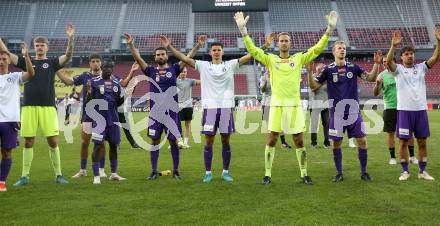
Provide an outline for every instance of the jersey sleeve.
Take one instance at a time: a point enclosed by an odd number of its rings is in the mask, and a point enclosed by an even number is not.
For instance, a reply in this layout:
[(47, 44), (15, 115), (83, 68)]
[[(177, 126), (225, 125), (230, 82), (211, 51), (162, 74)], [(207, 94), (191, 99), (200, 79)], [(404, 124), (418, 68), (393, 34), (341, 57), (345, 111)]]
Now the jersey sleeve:
[(270, 55), (259, 48), (255, 46), (251, 38), (248, 35), (244, 37), (244, 43), (249, 53), (258, 61), (267, 66), (270, 64)]
[(173, 66), (176, 72), (176, 76), (178, 77), (181, 72), (180, 65), (180, 63), (176, 63), (174, 64), (173, 65)]
[(420, 68), (421, 67), (423, 71), (424, 72), (426, 73), (429, 69), (430, 69), (426, 61), (423, 62), (418, 64)]
[(53, 57), (55, 58), (51, 58), (50, 62), (54, 70), (54, 72), (55, 72), (61, 69), (62, 68), (64, 67), (61, 64), (60, 66), (59, 59), (58, 57)]
[(202, 68), (203, 68), (205, 67), (207, 62), (205, 61), (195, 60), (195, 69), (199, 71), (200, 72)]
[(355, 70), (356, 76), (360, 77), (361, 79), (366, 80), (368, 79), (368, 75), (365, 71), (364, 69), (359, 66), (355, 64)]
[(329, 67), (325, 66), (318, 75), (314, 77), (314, 80), (321, 84), (323, 84), (326, 80), (327, 82), (328, 76), (328, 68)]
[(20, 56), (19, 55), (18, 60), (16, 67), (18, 67), (18, 68), (23, 70), (24, 72), (26, 69), (26, 65), (24, 57)]
[(191, 83), (191, 86), (195, 86), (196, 84), (196, 80), (194, 79), (190, 79)]
[(82, 85), (85, 77), (85, 73), (81, 73), (81, 74), (76, 76), (73, 78), (73, 82), (74, 86), (77, 86)]
[(143, 71), (143, 72), (147, 77), (151, 77), (151, 67), (150, 66), (146, 67)]
[(234, 59), (226, 62), (228, 63), (228, 64), (234, 72), (238, 70), (240, 65), (239, 66), (239, 61), (238, 59)]
[(301, 62), (303, 65), (308, 63), (310, 62), (321, 54), (326, 46), (327, 46), (329, 40), (329, 36), (327, 35), (323, 35), (319, 41), (313, 47), (309, 48), (306, 52), (302, 54), (301, 61)]

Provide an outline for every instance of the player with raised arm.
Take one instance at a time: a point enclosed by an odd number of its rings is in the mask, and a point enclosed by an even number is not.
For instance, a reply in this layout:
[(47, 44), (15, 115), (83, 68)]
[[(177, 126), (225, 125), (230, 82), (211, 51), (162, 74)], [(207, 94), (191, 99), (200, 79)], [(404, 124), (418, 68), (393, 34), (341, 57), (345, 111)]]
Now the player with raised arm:
[(312, 47), (305, 52), (300, 52), (293, 55), (289, 53), (292, 43), (290, 34), (286, 32), (279, 33), (277, 45), (279, 49), (279, 55), (265, 53), (262, 49), (255, 47), (247, 32), (246, 24), (249, 19), (249, 15), (245, 18), (242, 12), (237, 12), (234, 17), (237, 25), (241, 33), (244, 38), (244, 42), (249, 53), (257, 60), (267, 67), (270, 73), (270, 79), (272, 90), (268, 127), (270, 131), (265, 149), (265, 165), (266, 171), (263, 180), (263, 184), (271, 184), (271, 170), (275, 152), (275, 146), (280, 132), (283, 131), (287, 134), (293, 134), (293, 141), (296, 147), (296, 155), (298, 160), (302, 182), (309, 185), (313, 184), (312, 180), (307, 172), (307, 158), (306, 149), (303, 143), (303, 132), (305, 132), (305, 119), (302, 110), (300, 96), (300, 89), (301, 71), (303, 66), (319, 56), (327, 45), (330, 35), (336, 27), (338, 15), (333, 11), (327, 16), (328, 26), (325, 33), (316, 45)]
[(202, 182), (209, 183), (213, 178), (211, 169), (213, 154), (213, 144), (218, 129), (221, 136), (222, 147), (223, 169), (221, 179), (227, 182), (232, 182), (233, 179), (229, 172), (229, 168), (231, 157), (230, 135), (235, 131), (233, 116), (233, 110), (235, 106), (234, 95), (234, 72), (238, 70), (239, 66), (245, 64), (253, 58), (248, 54), (238, 59), (226, 61), (222, 60), (224, 53), (223, 44), (218, 42), (211, 43), (209, 50), (209, 54), (213, 60), (209, 61), (193, 60), (177, 50), (171, 45), (171, 41), (166, 36), (161, 36), (162, 45), (167, 49), (171, 50), (174, 56), (191, 67), (199, 71), (201, 84), (201, 98), (203, 110), (202, 127), (202, 132), (205, 136), (204, 154), (205, 168), (205, 174)]
[[(150, 82), (150, 91), (152, 94), (150, 100), (150, 106), (151, 110), (149, 115), (148, 130), (148, 135), (152, 140), (152, 150), (150, 150), (151, 164), (152, 171), (147, 180), (155, 180), (159, 177), (157, 166), (159, 155), (159, 149), (160, 139), (163, 132), (167, 133), (167, 138), (169, 142), (173, 161), (173, 178), (180, 180), (181, 178), (179, 171), (180, 151), (179, 152), (178, 140), (181, 136), (181, 132), (180, 123), (178, 115), (179, 110), (176, 84), (177, 78), (185, 65), (183, 63), (169, 64), (168, 59), (167, 49), (163, 47), (156, 48), (154, 52), (156, 66), (148, 65), (142, 58), (139, 52), (135, 47), (133, 43), (133, 37), (125, 32), (125, 36), (129, 50), (145, 75), (156, 82)], [(188, 55), (191, 59), (197, 51), (205, 42), (206, 36), (199, 36), (197, 43)]]
[(12, 163), (12, 157), (11, 153), (12, 149), (16, 148), (18, 143), (18, 136), (20, 116), (20, 90), (19, 85), (27, 81), (35, 75), (30, 56), (29, 55), (27, 46), (23, 43), (22, 50), (22, 54), (24, 58), (26, 67), (26, 72), (9, 72), (9, 64), (11, 63), (10, 54), (6, 51), (0, 49), (0, 127), (0, 138), (2, 158), (0, 164), (0, 192), (4, 192), (7, 191), (6, 182)]
[[(260, 90), (262, 94), (262, 120), (267, 124), (269, 117), (270, 105), (270, 101), (272, 93), (272, 89), (270, 83), (269, 72), (267, 68), (265, 68), (264, 71), (263, 75), (261, 76), (260, 85)], [(266, 38), (265, 42), (261, 48), (261, 49), (265, 50), (269, 48), (276, 36), (276, 32), (271, 32)], [(282, 131), (280, 134), (281, 144), (281, 146), (286, 149), (291, 150), (292, 147), (285, 141), (285, 135)]]
[(394, 53), (399, 44), (403, 41), (400, 32), (394, 32), (392, 38), (391, 47), (388, 52), (387, 57), (387, 63), (389, 70), (396, 80), (397, 96), (397, 136), (400, 140), (399, 151), (402, 170), (399, 180), (404, 181), (410, 177), (408, 162), (408, 155), (406, 151), (410, 139), (414, 135), (417, 141), (419, 158), (418, 160), (419, 168), (418, 179), (434, 180), (434, 177), (430, 176), (425, 170), (427, 163), (427, 139), (430, 135), (428, 115), (427, 110), (426, 89), (425, 76), (429, 69), (433, 67), (438, 61), (440, 57), (440, 28), (437, 28), (435, 33), (436, 41), (436, 47), (431, 58), (421, 63), (415, 64), (415, 51), (413, 47), (407, 46), (403, 47), (400, 52), (400, 58), (403, 64), (397, 64), (391, 59), (394, 59)]
[(334, 43), (332, 50), (335, 62), (325, 66), (319, 75), (315, 77), (309, 75), (308, 80), (311, 89), (316, 89), (326, 82), (329, 102), (330, 119), (329, 122), (329, 138), (333, 140), (333, 151), (334, 161), (337, 173), (333, 180), (335, 182), (341, 182), (344, 180), (342, 166), (342, 153), (341, 146), (344, 133), (346, 130), (349, 138), (355, 137), (358, 144), (358, 158), (360, 162), (361, 175), (361, 179), (365, 181), (372, 181), (366, 169), (367, 167), (368, 151), (366, 136), (359, 104), (358, 83), (358, 77), (370, 82), (375, 82), (377, 77), (380, 65), (382, 61), (382, 54), (380, 50), (374, 53), (374, 64), (371, 72), (367, 72), (357, 65), (346, 61), (346, 44), (340, 40)]
[[(394, 76), (389, 72), (386, 58), (383, 58), (383, 63), (385, 70), (380, 73), (376, 79), (376, 83), (373, 89), (374, 96), (378, 96), (382, 90), (383, 92), (383, 98), (384, 106), (383, 117), (384, 125), (383, 132), (387, 133), (387, 143), (390, 155), (389, 165), (393, 165), (397, 164), (395, 153), (395, 140), (394, 138), (396, 129), (397, 117), (397, 101), (396, 82)], [(414, 155), (414, 147), (413, 140), (412, 137), (409, 141), (409, 161), (415, 164), (418, 164), (418, 160)]]
[[(24, 86), (24, 92), (23, 105), (21, 115), (21, 136), (25, 138), (25, 143), (23, 151), (23, 165), (21, 178), (13, 186), (20, 186), (28, 184), (32, 160), (33, 160), (33, 147), (38, 128), (41, 128), (42, 133), (46, 137), (49, 148), (49, 154), (56, 177), (55, 182), (61, 184), (66, 184), (69, 182), (62, 176), (61, 169), (60, 151), (58, 145), (59, 126), (57, 114), (55, 106), (55, 89), (54, 85), (55, 79), (55, 73), (65, 65), (72, 58), (75, 28), (72, 24), (68, 24), (66, 29), (67, 39), (67, 48), (64, 55), (57, 57), (47, 58), (48, 46), (48, 39), (44, 37), (37, 37), (33, 39), (33, 43), (36, 55), (32, 60), (36, 76), (30, 79)], [(19, 68), (25, 70), (25, 59), (14, 54), (10, 54), (12, 63)], [(0, 50), (7, 50), (3, 42), (0, 41)]]

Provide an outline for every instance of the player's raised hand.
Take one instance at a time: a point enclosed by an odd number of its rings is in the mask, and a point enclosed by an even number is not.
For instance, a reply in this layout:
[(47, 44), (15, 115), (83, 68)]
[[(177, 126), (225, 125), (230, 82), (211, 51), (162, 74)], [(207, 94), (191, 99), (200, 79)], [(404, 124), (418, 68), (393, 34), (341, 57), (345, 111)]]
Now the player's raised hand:
[(124, 36), (128, 45), (132, 45), (133, 43), (133, 38), (130, 34), (126, 33), (124, 33)]
[(138, 70), (139, 70), (140, 67), (138, 63), (134, 63), (132, 66), (130, 71), (133, 73), (134, 72)]
[(276, 36), (276, 33), (275, 32), (271, 32), (266, 38), (265, 41), (265, 45), (266, 45), (270, 46), (273, 42)]
[(438, 29), (437, 27), (435, 34), (437, 41), (440, 41), (440, 26)]
[(160, 41), (162, 44), (162, 46), (168, 49), (170, 47), (171, 43), (170, 39), (169, 39), (164, 35), (160, 35)]
[(247, 17), (245, 18), (242, 12), (237, 12), (236, 14), (235, 12), (234, 18), (238, 27), (240, 31), (243, 36), (247, 35), (247, 30), (246, 25), (249, 19), (249, 16), (245, 16)]
[(402, 42), (402, 37), (400, 32), (399, 31), (395, 31), (394, 33), (393, 31), (392, 40), (392, 44), (395, 48), (396, 47)]
[(21, 46), (21, 51), (23, 56), (28, 56), (29, 52), (29, 50), (26, 44), (27, 43), (22, 43)]
[(72, 23), (68, 23), (66, 30), (67, 37), (69, 38), (73, 38), (73, 37), (75, 33), (75, 27)]
[(374, 58), (373, 60), (375, 64), (379, 64), (379, 65), (381, 64), (383, 59), (383, 55), (381, 50), (379, 50), (374, 53)]
[(206, 35), (200, 35), (199, 37), (198, 35), (197, 43), (199, 47), (203, 47), (205, 44), (206, 39)]
[(329, 32), (331, 34), (336, 28), (337, 21), (338, 19), (338, 15), (336, 11), (331, 11), (327, 16), (326, 14), (326, 18), (328, 23), (327, 32)]
[(315, 72), (316, 74), (320, 74), (322, 71), (325, 65), (326, 64), (320, 63), (318, 63), (315, 68)]

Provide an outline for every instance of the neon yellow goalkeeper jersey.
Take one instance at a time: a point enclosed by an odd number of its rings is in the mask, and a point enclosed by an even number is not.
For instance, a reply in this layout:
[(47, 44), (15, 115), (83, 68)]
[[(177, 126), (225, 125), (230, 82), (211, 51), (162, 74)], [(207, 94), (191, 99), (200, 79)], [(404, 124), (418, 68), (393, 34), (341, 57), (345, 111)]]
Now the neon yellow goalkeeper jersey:
[(311, 47), (307, 52), (299, 52), (291, 56), (287, 59), (283, 59), (276, 55), (264, 52), (264, 51), (254, 45), (251, 38), (248, 35), (244, 37), (244, 42), (249, 53), (257, 60), (266, 66), (269, 71), (270, 80), (271, 88), (272, 86), (271, 106), (298, 106), (301, 104), (300, 97), (300, 90), (301, 72), (303, 65), (308, 63), (320, 55), (327, 45), (329, 37), (328, 35), (324, 35), (315, 46)]

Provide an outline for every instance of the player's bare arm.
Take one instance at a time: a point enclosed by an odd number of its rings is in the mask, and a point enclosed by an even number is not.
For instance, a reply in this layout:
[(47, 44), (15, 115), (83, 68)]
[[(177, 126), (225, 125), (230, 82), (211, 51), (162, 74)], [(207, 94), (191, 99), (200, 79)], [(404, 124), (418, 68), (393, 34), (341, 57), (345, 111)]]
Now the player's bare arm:
[(71, 60), (73, 54), (74, 40), (75, 28), (73, 24), (71, 23), (70, 22), (67, 26), (66, 33), (68, 39), (67, 42), (67, 46), (65, 54), (59, 57), (59, 61), (60, 65), (64, 65), (65, 64)]
[(374, 64), (372, 70), (369, 72), (365, 72), (366, 74), (365, 80), (369, 81), (370, 82), (375, 82), (378, 74), (379, 72), (379, 67), (381, 64), (383, 56), (381, 51), (379, 50), (374, 53), (374, 59), (373, 57)]
[(397, 66), (393, 59), (394, 59), (394, 57), (395, 51), (399, 44), (401, 44), (402, 40), (401, 33), (397, 31), (395, 32), (393, 32), (391, 46), (387, 54), (387, 65), (390, 71), (391, 72), (395, 72), (397, 67)]
[(429, 68), (432, 68), (438, 61), (440, 57), (440, 27), (438, 28), (437, 28), (435, 33), (436, 41), (436, 47), (433, 54), (431, 58), (426, 62)]
[(139, 70), (140, 67), (138, 63), (134, 63), (131, 68), (128, 74), (125, 78), (126, 79), (121, 80), (120, 83), (121, 87), (123, 87), (123, 88), (127, 87), (129, 83), (133, 77), (134, 73), (138, 70)]
[(195, 68), (195, 60), (194, 60), (187, 56), (182, 53), (176, 49), (171, 45), (171, 41), (166, 36), (162, 35), (160, 36), (160, 40), (161, 42), (163, 47), (171, 51), (175, 57), (184, 63), (193, 68)]
[(0, 39), (0, 50), (2, 50), (8, 52), (10, 57), (11, 62), (13, 65), (17, 65), (18, 63), (18, 57), (17, 55), (10, 52), (1, 38)]
[[(194, 57), (198, 50), (204, 46), (205, 44), (206, 39), (206, 35), (201, 35), (199, 36), (198, 36), (196, 45), (195, 45), (187, 55), (187, 57), (192, 58)], [(183, 69), (186, 65), (185, 63), (181, 62), (180, 65), (180, 70), (184, 70)]]
[(23, 72), (22, 79), (24, 81), (26, 81), (35, 76), (35, 72), (32, 64), (31, 59), (29, 55), (29, 50), (26, 44), (24, 43), (23, 42), (21, 50), (25, 60), (26, 66), (26, 72)]
[(135, 60), (139, 65), (142, 71), (144, 71), (148, 66), (148, 65), (142, 58), (138, 50), (138, 49), (135, 48), (133, 41), (134, 40), (132, 36), (130, 34), (126, 33), (124, 33), (125, 39), (126, 39), (127, 45), (132, 55)]

